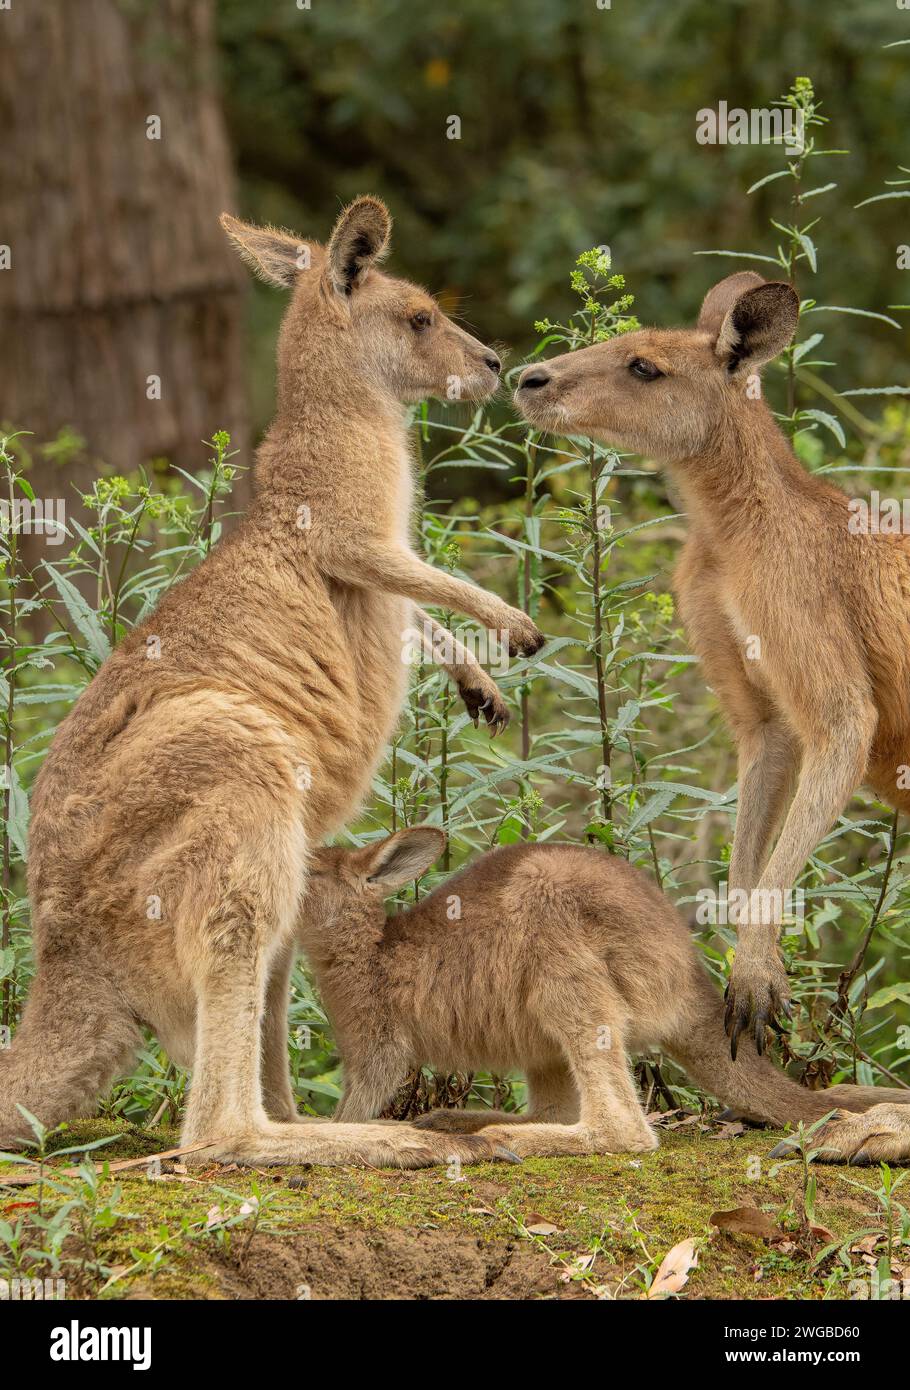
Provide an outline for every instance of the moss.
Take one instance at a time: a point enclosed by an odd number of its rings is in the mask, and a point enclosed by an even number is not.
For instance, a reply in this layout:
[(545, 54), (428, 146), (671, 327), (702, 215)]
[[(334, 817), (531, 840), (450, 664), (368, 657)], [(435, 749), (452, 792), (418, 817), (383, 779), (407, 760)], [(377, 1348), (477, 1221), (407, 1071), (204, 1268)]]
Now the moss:
[[(779, 1136), (754, 1130), (736, 1139), (718, 1138), (691, 1126), (662, 1134), (662, 1147), (651, 1155), (527, 1160), (523, 1165), (490, 1164), (464, 1169), (458, 1181), (437, 1168), (410, 1173), (351, 1169), (209, 1169), (150, 1180), (143, 1167), (112, 1175), (103, 1192), (115, 1182), (121, 1186), (120, 1219), (98, 1239), (103, 1261), (112, 1266), (132, 1265), (135, 1249), (149, 1251), (166, 1236), (171, 1239), (158, 1272), (132, 1274), (111, 1288), (112, 1297), (131, 1291), (159, 1298), (224, 1297), (219, 1264), (242, 1249), (250, 1256), (265, 1242), (317, 1237), (321, 1230), (433, 1232), (504, 1244), (527, 1241), (522, 1224), (541, 1217), (558, 1230), (540, 1241), (542, 1258), (571, 1260), (598, 1251), (592, 1277), (607, 1284), (625, 1279), (624, 1292), (634, 1294), (642, 1282), (637, 1265), (653, 1270), (670, 1247), (689, 1237), (700, 1238), (699, 1266), (691, 1273), (685, 1296), (707, 1298), (819, 1298), (825, 1283), (802, 1248), (785, 1255), (753, 1238), (716, 1231), (709, 1223), (713, 1211), (757, 1204), (786, 1227), (796, 1228), (795, 1213), (802, 1209), (800, 1166), (774, 1164), (766, 1157)], [(877, 1174), (834, 1168), (817, 1168), (816, 1220), (838, 1237), (879, 1222), (877, 1201), (867, 1187), (877, 1187)], [(172, 1131), (145, 1132), (127, 1124), (96, 1120), (75, 1125), (64, 1138), (67, 1145), (115, 1134), (105, 1158), (139, 1157), (177, 1144)], [(216, 1205), (226, 1212), (237, 1210), (228, 1193), (244, 1198), (258, 1192), (263, 1202), (259, 1231), (247, 1247), (248, 1227), (235, 1229), (228, 1238), (186, 1233)], [(25, 1200), (27, 1191), (19, 1188), (15, 1200)]]

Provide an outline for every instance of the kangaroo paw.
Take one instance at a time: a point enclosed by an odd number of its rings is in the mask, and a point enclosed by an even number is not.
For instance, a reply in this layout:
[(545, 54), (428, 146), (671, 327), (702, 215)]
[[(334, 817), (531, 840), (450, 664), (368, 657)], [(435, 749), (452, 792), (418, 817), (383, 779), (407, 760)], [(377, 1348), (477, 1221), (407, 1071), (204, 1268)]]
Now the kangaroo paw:
[(505, 729), (510, 721), (510, 712), (495, 682), (482, 671), (478, 671), (477, 680), (469, 685), (463, 682), (458, 682), (458, 691), (475, 726), (478, 726), (481, 714), (489, 727), (492, 739)]
[(725, 996), (726, 1004), (724, 1019), (725, 1031), (730, 1040), (731, 1058), (736, 1061), (739, 1037), (745, 1032), (751, 1032), (759, 1055), (764, 1052), (767, 1025), (773, 1024), (780, 1012), (790, 1017), (789, 988), (786, 973), (776, 954), (754, 959), (744, 959), (740, 952), (734, 960)]

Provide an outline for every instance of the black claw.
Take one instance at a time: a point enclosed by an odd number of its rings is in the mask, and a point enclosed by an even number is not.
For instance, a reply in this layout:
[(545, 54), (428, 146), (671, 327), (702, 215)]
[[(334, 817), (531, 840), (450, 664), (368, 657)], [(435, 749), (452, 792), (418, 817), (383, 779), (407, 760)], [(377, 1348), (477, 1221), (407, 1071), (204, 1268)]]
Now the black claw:
[(725, 997), (727, 1000), (724, 1012), (724, 1031), (729, 1038), (731, 1034), (731, 1027), (735, 1009), (735, 996), (729, 996), (729, 985)]
[(781, 1141), (769, 1152), (769, 1159), (776, 1159), (788, 1157), (795, 1151), (795, 1145), (789, 1140), (786, 1139)]
[(522, 1158), (513, 1151), (503, 1145), (497, 1144), (495, 1147), (495, 1153), (498, 1158), (511, 1163), (520, 1164), (523, 1162)]
[(748, 1022), (748, 1010), (741, 1008), (737, 1013), (732, 1032), (730, 1036), (731, 1050), (731, 1058), (734, 1062), (737, 1058), (738, 1042), (739, 1037), (746, 1027)]
[(765, 1033), (768, 1017), (767, 1011), (761, 1009), (756, 1017), (754, 1025), (754, 1038), (757, 1052), (760, 1057), (764, 1054), (765, 1044)]
[(790, 1000), (785, 1000), (780, 1007), (780, 1011), (784, 1014), (788, 1021), (792, 1020), (793, 1014), (793, 1007)]

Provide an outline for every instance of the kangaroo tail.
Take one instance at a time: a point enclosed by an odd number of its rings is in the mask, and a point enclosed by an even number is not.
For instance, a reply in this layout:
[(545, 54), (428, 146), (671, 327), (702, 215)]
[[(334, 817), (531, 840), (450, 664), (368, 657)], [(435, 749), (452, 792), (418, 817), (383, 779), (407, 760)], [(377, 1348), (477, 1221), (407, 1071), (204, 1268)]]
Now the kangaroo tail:
[(751, 1040), (741, 1039), (737, 1060), (731, 1060), (729, 1043), (724, 1031), (724, 1008), (722, 998), (704, 973), (699, 972), (697, 987), (684, 1026), (677, 1025), (672, 1035), (662, 1039), (662, 1046), (701, 1087), (745, 1118), (778, 1126), (797, 1122), (812, 1123), (837, 1107), (861, 1112), (880, 1102), (910, 1103), (910, 1090), (842, 1085), (816, 1091), (808, 1090), (785, 1075), (768, 1057), (759, 1055)]
[(0, 1047), (0, 1149), (11, 1150), (32, 1136), (31, 1128), (18, 1107), (24, 1107), (48, 1128), (91, 1110), (98, 1096), (115, 1074), (129, 1067), (141, 1038), (139, 1025), (122, 998), (110, 982), (74, 967), (71, 962), (55, 964), (53, 971), (44, 962), (32, 986), (21, 1022), (9, 1047)]

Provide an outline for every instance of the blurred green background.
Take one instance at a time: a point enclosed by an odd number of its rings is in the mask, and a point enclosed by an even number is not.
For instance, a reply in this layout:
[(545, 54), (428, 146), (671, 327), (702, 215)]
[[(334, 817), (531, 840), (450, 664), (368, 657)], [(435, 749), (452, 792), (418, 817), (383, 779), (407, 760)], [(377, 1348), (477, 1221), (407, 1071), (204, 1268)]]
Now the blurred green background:
[[(824, 203), (825, 248), (813, 292), (828, 303), (861, 303), (872, 310), (907, 301), (906, 273), (896, 269), (895, 211), (907, 227), (906, 203), (887, 202), (857, 212), (853, 205), (879, 192), (910, 154), (910, 95), (906, 49), (883, 47), (910, 34), (907, 13), (882, 0), (764, 0), (618, 0), (604, 11), (592, 0), (461, 0), (460, 4), (354, 0), (298, 11), (291, 2), (218, 0), (217, 29), (223, 95), (244, 215), (324, 237), (342, 201), (367, 190), (387, 198), (396, 220), (392, 266), (453, 298), (483, 339), (502, 341), (520, 354), (532, 344), (534, 319), (564, 317), (569, 305), (568, 270), (581, 250), (604, 242), (636, 291), (641, 320), (668, 323), (690, 321), (708, 285), (738, 264), (692, 254), (712, 247), (771, 252), (765, 226), (780, 203), (774, 183), (747, 199), (744, 190), (783, 163), (779, 148), (698, 145), (695, 113), (706, 106), (768, 107), (801, 73), (812, 76), (830, 123), (824, 143), (852, 153), (852, 159), (830, 158), (821, 172), (840, 186)], [(893, 379), (896, 335), (864, 324), (861, 342), (845, 319), (836, 352), (844, 384), (882, 384)], [(253, 316), (253, 422), (261, 428), (271, 409), (271, 343), (283, 306), (279, 295), (257, 286)], [(449, 115), (461, 117), (461, 139), (445, 138)]]

